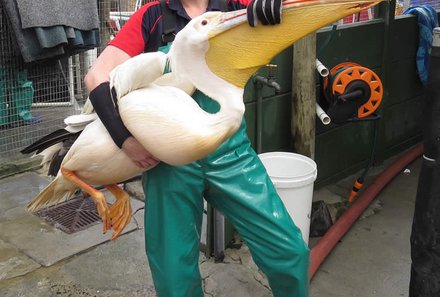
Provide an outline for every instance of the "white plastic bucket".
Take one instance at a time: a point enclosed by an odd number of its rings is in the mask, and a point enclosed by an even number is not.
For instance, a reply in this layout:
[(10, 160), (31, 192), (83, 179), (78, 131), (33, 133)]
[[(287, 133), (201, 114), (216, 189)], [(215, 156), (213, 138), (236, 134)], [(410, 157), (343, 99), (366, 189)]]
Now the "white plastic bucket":
[(304, 241), (308, 244), (309, 239), (310, 221), (314, 182), (317, 176), (317, 167), (315, 162), (311, 159), (305, 156), (299, 154), (284, 152), (271, 152), (260, 154), (259, 156), (271, 179), (289, 214), (292, 218), (297, 227), (301, 230)]

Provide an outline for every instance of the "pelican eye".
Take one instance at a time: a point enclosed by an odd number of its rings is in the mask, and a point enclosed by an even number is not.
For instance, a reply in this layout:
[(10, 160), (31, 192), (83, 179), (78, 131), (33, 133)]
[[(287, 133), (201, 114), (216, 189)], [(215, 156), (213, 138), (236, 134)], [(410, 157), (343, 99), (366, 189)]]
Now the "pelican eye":
[(208, 22), (205, 18), (204, 20), (202, 20), (201, 24), (204, 26), (208, 24)]

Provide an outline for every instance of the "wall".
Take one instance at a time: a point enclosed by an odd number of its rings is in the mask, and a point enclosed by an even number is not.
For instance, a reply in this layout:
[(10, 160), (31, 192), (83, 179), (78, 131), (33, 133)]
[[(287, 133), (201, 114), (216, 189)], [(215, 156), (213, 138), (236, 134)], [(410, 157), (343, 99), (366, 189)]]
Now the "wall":
[[(339, 26), (327, 47), (321, 50), (322, 46), (331, 32), (330, 28), (325, 28), (317, 33), (317, 51), (321, 51), (318, 58), (330, 68), (344, 61), (356, 62), (375, 71), (384, 83), (384, 97), (378, 112), (381, 117), (375, 129), (376, 122), (370, 121), (324, 126), (318, 120), (316, 124), (316, 141), (315, 160), (318, 165), (318, 173), (317, 186), (332, 182), (363, 169), (368, 163), (376, 130), (377, 140), (375, 152), (375, 163), (379, 164), (385, 159), (401, 152), (419, 142), (422, 136), (421, 124), (424, 89), (417, 76), (415, 57), (418, 44), (418, 27), (416, 18), (412, 16), (399, 16), (388, 25), (382, 20)], [(280, 94), (274, 94), (273, 90), (264, 89), (263, 112), (263, 152), (280, 150), (285, 151), (294, 151), (290, 129), (291, 112), (290, 107), (292, 59), (292, 51), (290, 47), (274, 59), (273, 63), (278, 65), (277, 80), (283, 88)], [(255, 90), (251, 81), (246, 88), (246, 117), (248, 124), (248, 132), (254, 147), (257, 140)], [(321, 84), (317, 76), (317, 89), (321, 90)], [(319, 90), (317, 100), (321, 100), (322, 95)], [(266, 75), (264, 69), (258, 74)]]

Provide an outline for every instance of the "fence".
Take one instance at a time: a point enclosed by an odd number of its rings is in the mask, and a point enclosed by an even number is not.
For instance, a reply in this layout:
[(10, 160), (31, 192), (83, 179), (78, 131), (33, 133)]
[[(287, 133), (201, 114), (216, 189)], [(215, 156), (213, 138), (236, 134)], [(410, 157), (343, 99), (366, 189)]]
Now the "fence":
[[(7, 3), (13, 3), (13, 0), (1, 0), (0, 5), (0, 148), (0, 164), (11, 162), (24, 157), (18, 152), (23, 148), (51, 132), (64, 127), (63, 119), (70, 115), (79, 113), (87, 97), (87, 93), (83, 85), (82, 80), (89, 67), (99, 52), (99, 45), (89, 47), (98, 49), (87, 49), (83, 48), (61, 55), (33, 62), (25, 62), (23, 56), (17, 48), (17, 39), (14, 32), (14, 18), (8, 10)], [(102, 44), (118, 31), (128, 17), (147, 0), (98, 0), (99, 34)], [(423, 2), (437, 5), (440, 6), (440, 0), (427, 0)], [(424, 1), (417, 0), (417, 5)]]
[[(96, 57), (99, 51), (98, 45), (75, 49), (67, 53), (27, 62), (20, 50), (20, 39), (14, 26), (14, 17), (10, 3), (15, 1), (0, 1), (0, 145), (0, 164), (12, 162), (27, 157), (20, 154), (20, 150), (49, 133), (64, 127), (64, 118), (70, 115), (80, 113), (81, 107), (87, 98), (87, 94), (82, 81), (85, 74)], [(140, 6), (141, 1), (130, 0), (104, 1), (100, 0), (98, 4), (98, 15), (102, 16), (104, 11), (108, 11), (111, 17), (105, 18), (107, 22), (100, 22), (99, 35), (104, 40), (115, 33), (112, 29), (111, 18), (120, 21), (119, 13), (123, 10), (130, 12)], [(25, 38), (29, 36), (28, 29), (23, 29)]]

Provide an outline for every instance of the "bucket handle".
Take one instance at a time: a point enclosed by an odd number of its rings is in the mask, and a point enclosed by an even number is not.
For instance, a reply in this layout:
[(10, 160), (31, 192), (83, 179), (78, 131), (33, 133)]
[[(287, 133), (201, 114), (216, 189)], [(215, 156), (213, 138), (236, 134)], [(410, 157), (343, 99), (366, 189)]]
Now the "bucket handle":
[[(316, 179), (317, 177), (317, 170), (315, 170), (313, 176), (312, 181), (313, 183)], [(309, 176), (306, 178), (302, 179), (296, 182), (302, 182), (310, 179), (310, 176)], [(272, 183), (276, 188), (279, 184), (280, 183), (276, 183), (278, 182), (272, 180)]]

